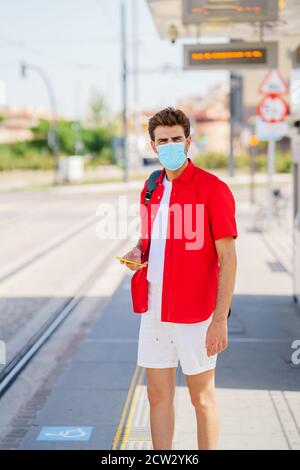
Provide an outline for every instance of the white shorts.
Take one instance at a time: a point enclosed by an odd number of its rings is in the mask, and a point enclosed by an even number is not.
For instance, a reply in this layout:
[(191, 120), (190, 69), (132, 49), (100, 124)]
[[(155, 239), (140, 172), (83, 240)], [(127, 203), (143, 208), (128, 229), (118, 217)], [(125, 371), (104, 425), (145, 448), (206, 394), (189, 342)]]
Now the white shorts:
[(146, 368), (164, 368), (177, 367), (179, 359), (183, 374), (192, 375), (200, 373), (216, 367), (217, 354), (208, 357), (205, 345), (206, 333), (209, 325), (212, 319), (212, 315), (206, 320), (201, 322), (185, 324), (181, 323), (161, 322), (161, 304), (162, 286), (149, 283), (149, 308), (147, 312), (141, 314), (137, 358), (137, 365)]

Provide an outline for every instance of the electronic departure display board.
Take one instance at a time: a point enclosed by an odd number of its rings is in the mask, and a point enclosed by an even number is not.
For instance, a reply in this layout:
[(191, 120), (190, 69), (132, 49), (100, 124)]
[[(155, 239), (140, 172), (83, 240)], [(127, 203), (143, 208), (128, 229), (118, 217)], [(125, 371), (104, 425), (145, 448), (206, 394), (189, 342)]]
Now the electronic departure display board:
[(278, 20), (278, 0), (182, 0), (182, 8), (183, 24), (195, 24), (203, 22), (216, 21), (245, 22), (268, 21), (274, 21)]
[(261, 68), (277, 68), (278, 47), (277, 42), (241, 42), (243, 41), (225, 44), (214, 44), (184, 45), (184, 69), (228, 69)]

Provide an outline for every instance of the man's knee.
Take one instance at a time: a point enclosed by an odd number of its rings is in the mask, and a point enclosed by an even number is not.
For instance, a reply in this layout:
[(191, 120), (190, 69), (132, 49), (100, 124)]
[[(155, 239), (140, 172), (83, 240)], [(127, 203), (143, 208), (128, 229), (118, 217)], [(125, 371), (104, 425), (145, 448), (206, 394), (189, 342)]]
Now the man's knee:
[(214, 390), (205, 390), (201, 391), (194, 391), (190, 392), (190, 394), (191, 402), (196, 411), (202, 414), (206, 414), (209, 413), (216, 404), (216, 399)]
[(147, 394), (150, 406), (156, 406), (163, 403), (167, 405), (173, 403), (174, 397), (174, 391), (170, 389), (165, 389), (163, 386), (159, 385), (153, 385), (153, 384), (147, 386)]

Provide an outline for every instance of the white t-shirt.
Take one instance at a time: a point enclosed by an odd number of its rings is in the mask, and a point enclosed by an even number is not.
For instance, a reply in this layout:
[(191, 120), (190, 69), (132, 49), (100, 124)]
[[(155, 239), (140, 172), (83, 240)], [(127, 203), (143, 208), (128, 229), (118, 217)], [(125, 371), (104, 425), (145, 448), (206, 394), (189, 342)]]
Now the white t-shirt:
[(147, 280), (154, 284), (162, 284), (164, 263), (165, 245), (167, 232), (168, 220), (169, 203), (172, 186), (172, 182), (167, 179), (166, 174), (163, 180), (164, 192), (156, 215), (154, 219), (151, 235), (147, 274)]

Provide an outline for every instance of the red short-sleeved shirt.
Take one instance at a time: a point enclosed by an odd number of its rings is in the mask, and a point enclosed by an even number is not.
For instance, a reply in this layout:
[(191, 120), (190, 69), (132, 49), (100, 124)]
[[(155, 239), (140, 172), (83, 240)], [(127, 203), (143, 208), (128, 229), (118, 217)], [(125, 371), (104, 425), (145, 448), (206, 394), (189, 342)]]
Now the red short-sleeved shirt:
[[(227, 184), (216, 176), (194, 165), (192, 161), (188, 158), (189, 163), (180, 176), (172, 180), (172, 191), (170, 197), (169, 208), (168, 229), (165, 247), (161, 312), (161, 320), (165, 322), (186, 323), (200, 322), (208, 319), (214, 310), (216, 301), (218, 283), (219, 263), (215, 244), (215, 240), (229, 236), (238, 237), (235, 215), (235, 200)], [(148, 205), (144, 205), (144, 196), (147, 189), (145, 181), (140, 197), (141, 245), (142, 251), (142, 263), (148, 259), (153, 221), (157, 212), (164, 188), (162, 183), (165, 173), (164, 168), (157, 180), (158, 184)], [(147, 267), (135, 272), (131, 279), (131, 290), (133, 309), (134, 313), (145, 313), (148, 309), (148, 285)]]

